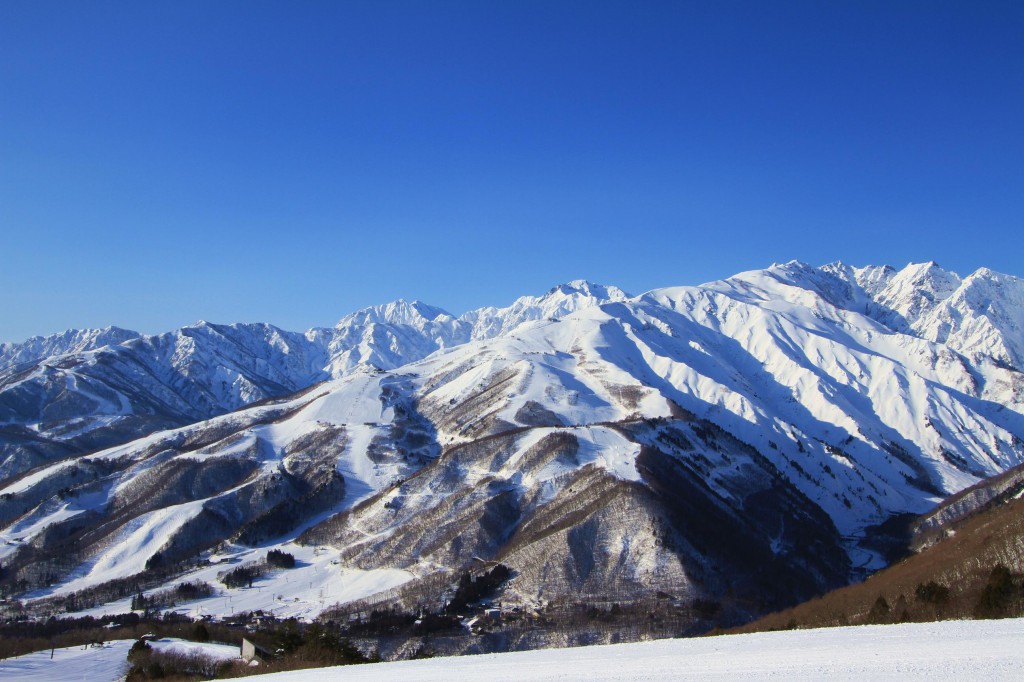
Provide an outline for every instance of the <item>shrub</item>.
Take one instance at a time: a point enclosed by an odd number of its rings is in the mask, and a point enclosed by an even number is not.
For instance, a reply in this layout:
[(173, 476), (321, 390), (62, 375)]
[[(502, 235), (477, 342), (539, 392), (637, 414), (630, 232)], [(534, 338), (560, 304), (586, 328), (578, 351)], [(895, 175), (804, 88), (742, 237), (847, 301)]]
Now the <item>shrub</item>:
[(918, 584), (915, 590), (915, 595), (918, 601), (936, 605), (942, 605), (948, 603), (950, 595), (949, 588), (934, 581), (929, 581), (928, 583)]
[(198, 642), (210, 642), (210, 635), (206, 625), (200, 622), (196, 624), (191, 633), (191, 640)]
[(1010, 611), (1017, 595), (1018, 589), (1015, 585), (1010, 570), (1004, 565), (1000, 563), (993, 567), (987, 582), (979, 598), (974, 610), (975, 618), (999, 618), (1011, 615)]
[(178, 679), (211, 678), (224, 671), (224, 664), (212, 657), (199, 654), (160, 653), (147, 646), (139, 647), (135, 644), (129, 654), (128, 659), (130, 666), (129, 671), (125, 679), (129, 682), (143, 680), (167, 678)]
[(870, 623), (879, 623), (886, 622), (889, 618), (891, 611), (891, 609), (886, 599), (882, 595), (878, 596), (871, 609), (868, 616)]
[(212, 586), (202, 581), (183, 582), (172, 588), (153, 592), (148, 596), (141, 592), (132, 597), (131, 610), (142, 610), (157, 609), (174, 606), (180, 601), (190, 601), (210, 596), (214, 593)]

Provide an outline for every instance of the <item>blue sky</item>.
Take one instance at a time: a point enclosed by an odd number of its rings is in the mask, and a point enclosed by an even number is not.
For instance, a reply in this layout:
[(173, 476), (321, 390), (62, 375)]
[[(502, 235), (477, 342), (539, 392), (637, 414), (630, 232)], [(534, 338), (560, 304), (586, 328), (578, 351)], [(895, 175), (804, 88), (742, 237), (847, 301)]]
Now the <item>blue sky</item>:
[(0, 10), (0, 340), (15, 341), (72, 327), (121, 326), (155, 334), (195, 321), (268, 321), (294, 331), (327, 324), (360, 307), (399, 298), (417, 298), (458, 313), (582, 277), (639, 292), (664, 285), (695, 284), (792, 258), (818, 264), (840, 259), (857, 265), (932, 260), (965, 274), (982, 265), (1020, 276), (1024, 267), (1024, 2), (567, 2), (545, 1), (373, 2), (5, 2)]

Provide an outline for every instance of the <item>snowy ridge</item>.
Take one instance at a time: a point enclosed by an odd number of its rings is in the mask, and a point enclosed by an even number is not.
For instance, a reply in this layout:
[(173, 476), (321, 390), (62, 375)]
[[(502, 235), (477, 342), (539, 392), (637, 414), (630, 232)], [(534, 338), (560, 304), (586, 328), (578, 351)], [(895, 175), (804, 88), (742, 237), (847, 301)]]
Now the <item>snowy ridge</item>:
[(137, 332), (113, 327), (100, 329), (68, 330), (62, 333), (44, 337), (40, 336), (33, 337), (21, 343), (0, 344), (0, 370), (17, 365), (34, 362), (47, 358), (76, 353), (81, 353), (111, 345), (116, 345), (140, 336)]
[(523, 324), (539, 320), (552, 320), (582, 309), (606, 303), (627, 300), (630, 296), (617, 287), (598, 285), (582, 280), (575, 280), (554, 288), (541, 297), (522, 297), (506, 308), (502, 309), (488, 307), (467, 313), (460, 318), (474, 326), (471, 335), (472, 341), (493, 338), (509, 333)]
[(506, 308), (486, 307), (468, 312), (457, 318), (442, 310), (417, 301), (409, 302), (401, 300), (385, 305), (364, 309), (343, 318), (333, 330), (313, 330), (306, 335), (310, 338), (327, 341), (330, 360), (328, 371), (332, 377), (339, 377), (359, 366), (370, 366), (382, 369), (391, 369), (423, 358), (436, 351), (472, 341), (494, 338), (511, 332), (524, 324), (555, 318), (589, 307), (609, 302), (625, 300), (630, 296), (618, 288), (593, 284), (582, 280), (575, 280), (554, 288), (541, 297), (523, 296)]
[(418, 301), (399, 301), (362, 310), (343, 318), (334, 329), (314, 329), (302, 334), (285, 331), (268, 324), (214, 324), (203, 321), (162, 335), (142, 336), (120, 330), (70, 332), (5, 348), (5, 357), (29, 359), (35, 362), (0, 370), (0, 478), (20, 473), (49, 460), (120, 443), (160, 428), (182, 426), (262, 400), (282, 396), (365, 367), (392, 369), (442, 349), (511, 330), (524, 323), (604, 302), (603, 295), (618, 299), (627, 296), (619, 290), (579, 281), (557, 287), (543, 297), (523, 297), (507, 308), (486, 308), (457, 318)]
[(869, 302), (865, 312), (894, 330), (912, 334), (947, 345), (953, 349), (978, 361), (985, 357), (1020, 370), (1024, 365), (1024, 280), (982, 268), (964, 278), (932, 263), (912, 264), (898, 271), (890, 267), (853, 268), (834, 263), (821, 269), (861, 288)]

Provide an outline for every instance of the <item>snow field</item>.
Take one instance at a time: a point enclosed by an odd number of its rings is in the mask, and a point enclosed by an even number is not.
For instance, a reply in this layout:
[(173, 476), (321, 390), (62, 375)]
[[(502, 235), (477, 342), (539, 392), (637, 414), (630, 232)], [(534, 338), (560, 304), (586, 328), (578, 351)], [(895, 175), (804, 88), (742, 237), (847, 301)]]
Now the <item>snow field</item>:
[(127, 670), (127, 655), (135, 640), (118, 640), (105, 643), (102, 647), (76, 647), (55, 649), (51, 660), (51, 650), (46, 650), (8, 659), (0, 660), (0, 679), (22, 682), (113, 682), (123, 678)]
[(402, 585), (415, 577), (412, 573), (400, 569), (382, 568), (367, 571), (341, 567), (333, 563), (336, 552), (312, 547), (287, 544), (276, 547), (296, 557), (296, 567), (292, 569), (277, 569), (255, 580), (252, 587), (228, 588), (218, 581), (218, 575), (242, 564), (263, 559), (268, 548), (252, 549), (239, 547), (237, 553), (215, 557), (219, 563), (182, 577), (175, 582), (200, 580), (213, 585), (218, 592), (215, 596), (185, 603), (175, 610), (196, 617), (211, 614), (225, 616), (240, 612), (260, 610), (280, 618), (295, 617), (310, 620), (334, 605), (364, 598)]
[(933, 623), (853, 627), (653, 641), (639, 643), (443, 658), (286, 672), (249, 678), (263, 682), (368, 682), (402, 680), (425, 682), (448, 682), (452, 680), (587, 682), (593, 680), (718, 680), (733, 682), (770, 679), (799, 680), (901, 681), (906, 680), (1021, 680), (1024, 673), (1024, 618), (995, 621), (952, 621)]

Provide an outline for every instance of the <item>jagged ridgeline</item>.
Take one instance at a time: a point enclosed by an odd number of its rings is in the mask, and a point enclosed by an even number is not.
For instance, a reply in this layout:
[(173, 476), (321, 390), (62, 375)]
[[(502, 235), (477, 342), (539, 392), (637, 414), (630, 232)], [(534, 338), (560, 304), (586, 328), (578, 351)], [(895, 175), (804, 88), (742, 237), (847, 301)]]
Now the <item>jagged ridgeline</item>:
[(621, 290), (578, 281), (557, 287), (541, 297), (524, 296), (507, 308), (482, 308), (457, 317), (419, 302), (400, 301), (366, 309), (345, 317), (333, 328), (294, 334), (266, 324), (219, 325), (203, 322), (161, 335), (146, 336), (120, 329), (72, 331), (19, 344), (0, 346), (0, 477), (9, 478), (44, 463), (124, 443), (163, 429), (185, 426), (267, 399), (278, 398), (362, 368), (391, 369), (422, 358), (439, 349), (501, 335), (526, 322), (563, 316), (580, 308), (628, 298)]
[[(617, 289), (575, 282), (503, 309), (481, 309), (457, 318), (423, 304), (401, 302), (349, 315), (334, 329), (292, 335), (265, 325), (199, 325), (166, 335), (103, 343), (103, 335), (69, 334), (65, 346), (45, 339), (3, 349), (8, 365), (0, 378), (4, 476), (0, 491), (1, 589), (37, 614), (91, 608), (115, 611), (186, 582), (213, 586), (189, 603), (198, 614), (262, 610), (282, 616), (354, 615), (385, 607), (444, 618), (461, 586), (504, 566), (488, 597), (502, 613), (552, 615), (655, 603), (677, 633), (736, 623), (824, 592), (882, 567), (892, 555), (894, 520), (926, 512), (946, 497), (1024, 461), (1024, 338), (1024, 283), (986, 270), (962, 279), (931, 264), (901, 270), (790, 263), (704, 285), (658, 290), (632, 299)], [(244, 566), (246, 581), (223, 581)], [(294, 565), (267, 560), (287, 552)]]

